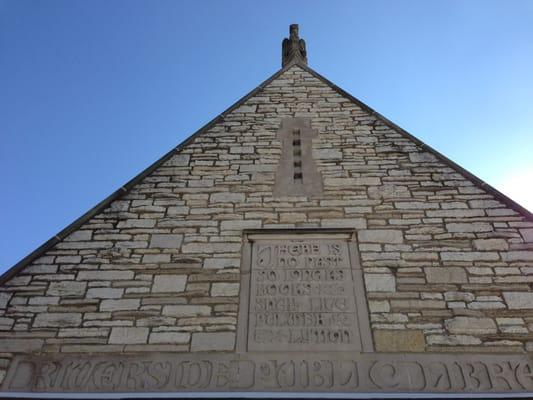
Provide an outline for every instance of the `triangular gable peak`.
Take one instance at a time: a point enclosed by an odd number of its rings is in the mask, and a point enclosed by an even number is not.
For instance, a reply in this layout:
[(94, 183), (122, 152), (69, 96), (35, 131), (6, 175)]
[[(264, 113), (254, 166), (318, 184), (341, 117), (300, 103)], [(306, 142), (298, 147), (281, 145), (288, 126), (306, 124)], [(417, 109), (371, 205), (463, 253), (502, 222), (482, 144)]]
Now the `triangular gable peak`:
[[(71, 388), (69, 378), (58, 381), (46, 376), (31, 381), (16, 377), (46, 367), (49, 353), (60, 360), (54, 365), (66, 374), (79, 359), (97, 370), (107, 358), (93, 354), (131, 355), (125, 363), (154, 359), (175, 362), (169, 351), (201, 371), (216, 365), (217, 371), (227, 371), (227, 359), (239, 366), (239, 385), (248, 380), (246, 373), (255, 373), (256, 382), (246, 390), (269, 390), (268, 369), (295, 361), (303, 374), (310, 365), (325, 383), (326, 376), (315, 368), (336, 368), (343, 378), (332, 383), (335, 391), (386, 390), (390, 365), (398, 371), (395, 389), (406, 391), (463, 391), (455, 377), (443, 390), (441, 378), (427, 381), (422, 389), (418, 380), (434, 374), (435, 352), (467, 352), (471, 355), (438, 355), (439, 367), (474, 384), (482, 373), (470, 374), (468, 365), (488, 363), (486, 352), (503, 353), (489, 358), (499, 365), (485, 368), (496, 374), (508, 361), (527, 369), (525, 357), (507, 353), (528, 351), (533, 304), (528, 275), (533, 263), (533, 218), (529, 212), (317, 74), (302, 62), (304, 46), (294, 35), (285, 67), (3, 275), (0, 291), (1, 352), (16, 355), (3, 388), (51, 391), (95, 391), (94, 379)], [(206, 382), (192, 379), (182, 387), (158, 386), (155, 391), (235, 390), (223, 379)], [(269, 307), (300, 312), (290, 321), (304, 321), (323, 330), (284, 331), (288, 317), (259, 312)], [(531, 390), (521, 377), (507, 377), (472, 391)], [(351, 353), (360, 356), (361, 384), (358, 388), (341, 386), (354, 381)], [(147, 391), (126, 376), (113, 389)], [(275, 258), (284, 271), (263, 273)], [(288, 391), (288, 381), (278, 377), (279, 390)], [(282, 333), (274, 335), (267, 327), (278, 324)], [(303, 391), (314, 389), (301, 382), (295, 388)], [(37, 358), (28, 357), (28, 353), (43, 353)], [(382, 365), (383, 375), (373, 370)]]

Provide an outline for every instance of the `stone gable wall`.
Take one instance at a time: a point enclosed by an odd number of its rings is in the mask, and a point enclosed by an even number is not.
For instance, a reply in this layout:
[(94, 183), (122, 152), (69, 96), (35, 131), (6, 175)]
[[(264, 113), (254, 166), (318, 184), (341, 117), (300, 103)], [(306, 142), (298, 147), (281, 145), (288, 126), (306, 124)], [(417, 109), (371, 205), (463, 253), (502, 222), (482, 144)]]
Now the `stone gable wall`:
[[(50, 352), (233, 351), (238, 310), (240, 254), (243, 228), (339, 227), (356, 229), (364, 274), (371, 323), (376, 351), (528, 351), (533, 349), (533, 224), (398, 133), (299, 67), (294, 66), (186, 147), (130, 191), (0, 288), (0, 368), (6, 368), (13, 352)], [(324, 196), (273, 198), (272, 191), (281, 149), (275, 135), (283, 117), (310, 117), (320, 136), (313, 141), (314, 157), (324, 180)]]

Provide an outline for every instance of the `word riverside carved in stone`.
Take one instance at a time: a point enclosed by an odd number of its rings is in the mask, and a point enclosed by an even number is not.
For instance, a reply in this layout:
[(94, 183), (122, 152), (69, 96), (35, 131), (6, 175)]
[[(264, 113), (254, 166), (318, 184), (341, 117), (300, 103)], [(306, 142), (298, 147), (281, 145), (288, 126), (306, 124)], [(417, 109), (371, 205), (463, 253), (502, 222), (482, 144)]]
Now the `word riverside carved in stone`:
[(479, 354), (463, 355), (435, 354), (404, 355), (392, 354), (355, 354), (323, 353), (319, 355), (274, 353), (269, 355), (249, 353), (244, 355), (232, 354), (178, 354), (159, 353), (140, 356), (95, 356), (79, 355), (43, 357), (20, 356), (15, 359), (3, 384), (3, 392), (107, 392), (208, 391), (285, 391), (390, 392), (524, 392), (533, 391), (533, 363), (526, 355), (483, 355)]

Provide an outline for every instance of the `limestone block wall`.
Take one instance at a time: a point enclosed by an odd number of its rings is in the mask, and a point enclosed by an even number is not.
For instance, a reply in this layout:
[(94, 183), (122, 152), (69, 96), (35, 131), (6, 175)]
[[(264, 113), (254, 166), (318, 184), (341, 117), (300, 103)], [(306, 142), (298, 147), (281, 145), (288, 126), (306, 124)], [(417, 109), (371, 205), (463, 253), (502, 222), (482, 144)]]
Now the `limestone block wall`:
[[(440, 351), (521, 352), (533, 350), (533, 224), (412, 141), (298, 66), (293, 66), (187, 146), (130, 191), (0, 287), (0, 368), (6, 368), (12, 355), (18, 352), (54, 352), (234, 351), (238, 309), (242, 230), (256, 228), (342, 227), (356, 230), (376, 351)], [(282, 144), (275, 137), (283, 117), (309, 117), (320, 135), (313, 141), (313, 154), (324, 183), (324, 194), (319, 197), (274, 197), (272, 192)]]

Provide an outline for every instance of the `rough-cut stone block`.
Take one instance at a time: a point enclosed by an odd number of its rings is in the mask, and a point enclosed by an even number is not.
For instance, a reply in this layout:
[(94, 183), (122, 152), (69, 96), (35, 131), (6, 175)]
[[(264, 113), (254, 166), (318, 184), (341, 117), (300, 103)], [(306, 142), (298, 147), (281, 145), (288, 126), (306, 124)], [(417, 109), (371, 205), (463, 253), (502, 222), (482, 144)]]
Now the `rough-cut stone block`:
[(365, 274), (365, 283), (367, 291), (372, 292), (394, 292), (396, 289), (396, 284), (395, 277), (390, 274)]
[(0, 292), (0, 307), (1, 309), (5, 309), (11, 298), (12, 294), (10, 293), (8, 293)]
[(191, 333), (185, 332), (154, 332), (150, 334), (149, 343), (158, 344), (186, 344), (189, 342)]
[(507, 250), (509, 247), (508, 242), (504, 239), (478, 239), (473, 241), (474, 248), (481, 251), (486, 250)]
[(238, 296), (239, 292), (239, 287), (240, 287), (239, 283), (227, 283), (221, 282), (223, 283), (213, 283), (211, 289), (211, 296), (217, 297), (222, 296), (228, 297), (231, 296)]
[(446, 226), (447, 231), (453, 233), (464, 233), (485, 232), (489, 232), (493, 230), (492, 225), (488, 223), (478, 222), (474, 222), (470, 223), (447, 223)]
[(80, 325), (82, 320), (82, 313), (41, 313), (36, 316), (33, 326), (36, 327), (76, 327)]
[(140, 305), (140, 299), (120, 299), (118, 300), (103, 300), (100, 305), (100, 311), (116, 311), (133, 310), (137, 310)]
[(466, 317), (462, 316), (458, 316), (451, 319), (445, 320), (445, 326), (448, 331), (453, 334), (461, 334), (474, 335), (493, 334), (497, 332), (497, 328), (496, 324), (494, 320), (490, 318)]
[(431, 335), (427, 337), (428, 345), (434, 345), (457, 346), (477, 345), (481, 344), (481, 340), (477, 337), (466, 335)]
[(77, 280), (84, 281), (92, 281), (96, 280), (97, 281), (128, 280), (133, 279), (134, 275), (133, 271), (106, 270), (99, 270), (97, 271), (80, 271), (78, 274)]
[(338, 149), (329, 148), (327, 149), (319, 149), (313, 152), (313, 154), (316, 159), (324, 159), (328, 160), (335, 159), (342, 159), (342, 151)]
[(403, 235), (402, 231), (398, 230), (380, 229), (374, 230), (363, 230), (358, 232), (359, 241), (363, 243), (403, 243)]
[(178, 215), (185, 215), (189, 213), (190, 209), (190, 207), (184, 206), (176, 206), (174, 207), (170, 207), (167, 209), (167, 213), (169, 216)]
[(87, 282), (65, 281), (61, 281), (59, 282), (51, 282), (48, 290), (46, 294), (52, 296), (69, 297), (79, 297), (84, 295), (87, 286)]
[(240, 264), (240, 260), (235, 258), (207, 258), (209, 259), (204, 259), (203, 264), (203, 268), (208, 269), (213, 269), (234, 268), (238, 268)]
[(428, 162), (433, 163), (438, 161), (434, 155), (430, 153), (426, 152), (418, 152), (414, 153), (409, 153), (409, 157), (411, 162), (416, 163), (424, 163)]
[(124, 221), (120, 221), (117, 225), (118, 228), (152, 228), (155, 226), (156, 220), (152, 219), (129, 219)]
[(12, 353), (14, 352), (27, 353), (35, 352), (40, 351), (45, 341), (41, 339), (22, 339), (2, 338), (0, 341), (0, 352), (5, 353)]
[(109, 340), (109, 344), (140, 344), (147, 343), (148, 336), (149, 332), (149, 328), (145, 327), (113, 327), (111, 333)]
[(242, 193), (220, 192), (219, 193), (215, 193), (211, 195), (210, 200), (211, 203), (239, 203), (244, 202), (246, 196)]
[(92, 231), (88, 230), (80, 230), (72, 233), (63, 240), (68, 241), (83, 241), (90, 240), (92, 236)]
[(102, 288), (89, 288), (87, 292), (87, 298), (110, 299), (114, 299), (121, 298), (125, 289), (119, 288), (114, 288), (104, 287)]
[(90, 337), (107, 337), (109, 333), (109, 328), (65, 328), (59, 330), (58, 337), (77, 337), (81, 338)]
[(509, 309), (533, 309), (533, 292), (503, 292), (503, 296), (506, 303)]
[(374, 333), (376, 351), (381, 352), (421, 352), (425, 350), (425, 339), (422, 331), (418, 330), (376, 330)]
[(502, 252), (502, 257), (503, 261), (511, 262), (514, 261), (533, 261), (533, 251), (510, 251), (506, 252)]
[(40, 274), (57, 273), (58, 267), (57, 265), (32, 265), (23, 269), (22, 272), (24, 274)]
[(404, 310), (432, 309), (445, 309), (445, 302), (438, 300), (420, 300), (410, 299), (408, 300), (391, 300), (391, 306), (394, 308), (398, 308)]
[(204, 305), (169, 305), (163, 307), (162, 315), (177, 317), (179, 318), (184, 317), (207, 316), (211, 315), (211, 307)]
[(147, 254), (143, 256), (142, 262), (146, 264), (157, 263), (168, 263), (170, 260), (170, 254)]
[(257, 109), (257, 105), (242, 105), (232, 112), (237, 113), (255, 113)]
[(520, 229), (520, 232), (525, 242), (529, 243), (533, 243), (533, 228), (529, 228), (527, 229)]
[(55, 262), (58, 264), (77, 264), (81, 262), (81, 256), (57, 256)]
[(181, 245), (183, 239), (183, 235), (179, 234), (152, 234), (149, 247), (152, 248), (178, 249)]
[(218, 243), (196, 243), (184, 244), (182, 247), (182, 253), (204, 253), (208, 254), (217, 253), (225, 253), (236, 252), (240, 251), (241, 246), (240, 243), (225, 243), (222, 242)]
[(186, 166), (189, 164), (190, 156), (185, 154), (176, 154), (169, 160), (163, 165), (168, 166), (173, 166), (171, 167), (178, 166)]
[(154, 282), (152, 292), (157, 293), (169, 292), (170, 293), (183, 292), (185, 289), (187, 281), (187, 275), (158, 275), (154, 277)]
[(214, 332), (210, 333), (198, 332), (192, 335), (191, 351), (229, 351), (234, 349), (235, 339), (235, 332)]
[(227, 221), (222, 221), (221, 226), (221, 230), (236, 230), (251, 229), (260, 228), (262, 224), (261, 220), (229, 220)]
[(462, 252), (443, 252), (440, 254), (442, 261), (463, 261), (467, 262), (478, 261), (494, 261), (499, 260), (499, 254), (496, 252), (479, 252), (471, 251), (467, 252), (466, 251)]
[(343, 218), (341, 219), (322, 219), (321, 226), (325, 228), (343, 228), (364, 229), (367, 227), (365, 218)]
[(424, 269), (426, 274), (427, 283), (467, 283), (468, 281), (467, 275), (464, 268), (458, 267), (429, 267)]

